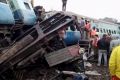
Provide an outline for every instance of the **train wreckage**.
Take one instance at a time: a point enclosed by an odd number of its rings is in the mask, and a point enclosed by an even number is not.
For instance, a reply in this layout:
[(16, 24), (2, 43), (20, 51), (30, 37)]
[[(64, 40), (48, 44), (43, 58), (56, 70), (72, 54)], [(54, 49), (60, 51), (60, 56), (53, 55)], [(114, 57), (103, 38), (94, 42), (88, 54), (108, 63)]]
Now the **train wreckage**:
[[(6, 48), (1, 50), (0, 59), (0, 79), (3, 80), (14, 80), (12, 79), (19, 80), (28, 80), (31, 78), (35, 80), (42, 80), (47, 76), (47, 79), (44, 80), (62, 80), (63, 79), (59, 77), (60, 79), (57, 78), (57, 75), (55, 75), (56, 70), (65, 71), (63, 70), (72, 70), (70, 69), (84, 72), (84, 68), (83, 69), (79, 66), (81, 61), (83, 62), (83, 60), (81, 56), (83, 52), (88, 52), (89, 46), (89, 41), (85, 40), (82, 40), (75, 44), (69, 46), (65, 45), (65, 44), (64, 40), (60, 39), (59, 38), (59, 34), (57, 33), (68, 28), (69, 26), (74, 24), (74, 20), (72, 16), (67, 15), (63, 13), (58, 12), (49, 18), (39, 23), (36, 23), (36, 25), (28, 30), (22, 35), (13, 41), (12, 45), (11, 45)], [(47, 74), (48, 74), (52, 75), (52, 78), (50, 75), (48, 78)], [(84, 64), (82, 64), (83, 66), (85, 65)], [(51, 73), (54, 72), (54, 74)]]

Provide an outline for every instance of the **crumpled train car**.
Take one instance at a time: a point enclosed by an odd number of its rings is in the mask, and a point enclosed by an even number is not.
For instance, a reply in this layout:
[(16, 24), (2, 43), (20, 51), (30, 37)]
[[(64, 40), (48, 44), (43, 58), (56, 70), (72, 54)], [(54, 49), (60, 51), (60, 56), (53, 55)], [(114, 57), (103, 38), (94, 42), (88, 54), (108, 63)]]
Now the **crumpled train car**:
[(8, 5), (6, 0), (0, 0), (0, 24), (5, 25), (9, 25), (7, 24), (12, 25), (15, 23), (13, 15), (11, 10), (9, 6), (10, 5)]
[(9, 0), (9, 2), (11, 9), (13, 12), (13, 13), (15, 20), (20, 21), (25, 25), (34, 25), (36, 20), (36, 16), (34, 12), (31, 4), (29, 4), (31, 3), (27, 1), (29, 0)]

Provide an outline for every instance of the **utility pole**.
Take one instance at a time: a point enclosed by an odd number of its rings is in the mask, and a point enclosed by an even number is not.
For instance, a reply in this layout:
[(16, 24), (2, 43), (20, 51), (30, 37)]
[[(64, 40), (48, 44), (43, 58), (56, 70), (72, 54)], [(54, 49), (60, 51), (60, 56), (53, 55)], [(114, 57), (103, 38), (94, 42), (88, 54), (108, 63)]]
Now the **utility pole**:
[(62, 0), (62, 11), (66, 11), (66, 8), (67, 0)]

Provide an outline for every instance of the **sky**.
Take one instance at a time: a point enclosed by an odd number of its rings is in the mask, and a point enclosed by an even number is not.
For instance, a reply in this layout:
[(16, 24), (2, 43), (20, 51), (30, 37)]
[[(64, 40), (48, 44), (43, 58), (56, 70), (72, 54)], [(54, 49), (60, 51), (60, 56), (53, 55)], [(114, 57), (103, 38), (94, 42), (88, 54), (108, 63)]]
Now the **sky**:
[[(67, 6), (66, 11), (70, 11), (75, 13), (89, 17), (98, 19), (101, 18), (108, 17), (118, 19), (116, 20), (120, 21), (120, 8), (119, 10), (120, 6), (120, 0), (68, 0), (67, 2)], [(62, 9), (62, 0), (34, 0), (34, 4), (35, 6), (40, 5), (44, 7), (46, 11), (54, 10), (61, 11)]]

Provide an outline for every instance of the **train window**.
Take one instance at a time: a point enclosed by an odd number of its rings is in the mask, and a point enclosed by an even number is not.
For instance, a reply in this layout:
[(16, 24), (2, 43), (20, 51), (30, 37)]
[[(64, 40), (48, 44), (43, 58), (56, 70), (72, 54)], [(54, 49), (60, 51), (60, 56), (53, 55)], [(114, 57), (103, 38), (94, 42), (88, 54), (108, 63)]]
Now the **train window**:
[(99, 32), (99, 30), (100, 29), (96, 28), (96, 31)]
[(110, 32), (113, 34), (114, 34), (114, 31)]
[(27, 9), (31, 9), (28, 3), (24, 2), (24, 4), (26, 8)]
[(102, 29), (100, 29), (101, 33), (103, 32)]
[(103, 29), (104, 33), (106, 33), (105, 29)]
[(112, 34), (114, 34), (114, 31), (112, 31)]
[(7, 3), (7, 1), (5, 0), (0, 0), (0, 2), (8, 4)]
[(120, 26), (118, 26), (118, 27), (120, 31)]
[(107, 32), (108, 33), (109, 33), (108, 29)]
[(110, 35), (111, 34), (111, 30), (109, 30)]
[(114, 29), (114, 34), (116, 34), (116, 31)]

